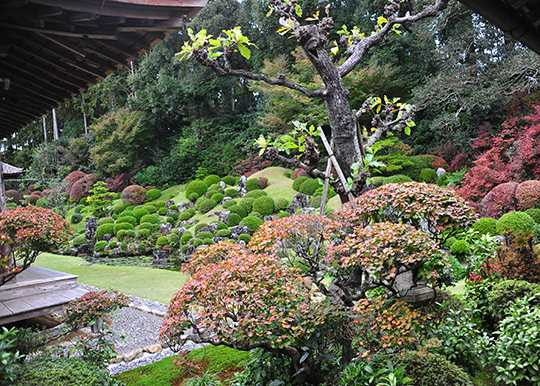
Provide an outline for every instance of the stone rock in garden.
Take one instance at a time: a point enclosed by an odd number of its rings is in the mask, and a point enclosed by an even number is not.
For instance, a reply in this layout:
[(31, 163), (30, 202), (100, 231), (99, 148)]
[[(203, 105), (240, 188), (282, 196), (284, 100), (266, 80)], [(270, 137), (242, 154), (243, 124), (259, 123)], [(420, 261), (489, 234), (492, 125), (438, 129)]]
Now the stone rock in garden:
[(439, 177), (442, 175), (446, 173), (445, 169), (440, 167), (439, 167), (436, 172), (438, 178)]
[(162, 351), (162, 347), (160, 344), (156, 344), (144, 348), (143, 351), (152, 354), (157, 353)]
[(242, 234), (249, 234), (249, 229), (247, 226), (243, 226), (239, 225), (230, 229), (231, 233), (230, 238), (236, 240), (237, 240), (239, 235)]
[(303, 209), (304, 208), (309, 207), (309, 196), (306, 195), (301, 193), (297, 193), (294, 197), (291, 203), (287, 209), (286, 210), (288, 213), (293, 214), (299, 209)]
[(189, 255), (191, 255), (195, 252), (196, 248), (195, 246), (191, 245), (190, 244), (186, 250), (185, 255), (191, 256)]
[(246, 246), (246, 242), (243, 240), (238, 240), (237, 239), (236, 244), (244, 246)]
[(113, 237), (113, 235), (109, 234), (104, 234), (103, 236), (103, 240), (107, 241), (108, 243)]
[(317, 213), (318, 211), (318, 209), (313, 207), (304, 207), (306, 208), (302, 208), (302, 214), (310, 214)]
[(143, 351), (140, 347), (139, 349), (136, 349), (123, 355), (123, 360), (126, 362), (130, 362), (134, 360), (143, 356)]
[(243, 197), (248, 191), (247, 187), (246, 186), (247, 181), (247, 177), (243, 176), (239, 179), (238, 184), (238, 189), (239, 197)]
[(90, 243), (86, 243), (79, 246), (79, 251), (78, 256), (91, 256), (94, 252), (94, 244)]
[(190, 208), (191, 207), (195, 206), (195, 204), (191, 202), (182, 202), (177, 205), (179, 212), (183, 212), (185, 210)]
[(65, 246), (61, 247), (58, 251), (58, 254), (63, 255), (67, 255), (69, 252), (69, 248)]
[(264, 216), (263, 221), (266, 222), (270, 222), (274, 220), (273, 217), (274, 216), (269, 215), (268, 216)]
[(172, 228), (172, 224), (168, 223), (164, 224), (160, 224), (160, 229), (162, 234), (166, 236), (170, 235), (171, 233)]
[(169, 209), (170, 206), (175, 205), (174, 201), (170, 200), (167, 200), (165, 203), (165, 208)]
[(156, 265), (161, 265), (168, 264), (169, 262), (169, 256), (167, 252), (163, 250), (154, 250), (153, 253), (153, 264)]
[(101, 253), (97, 252), (94, 252), (92, 257), (95, 258), (99, 258), (101, 257)]
[(138, 252), (138, 244), (134, 242), (130, 243), (128, 243), (127, 248), (127, 253), (132, 254), (137, 254)]
[(87, 242), (90, 243), (94, 244), (95, 242), (95, 236), (96, 230), (98, 226), (98, 223), (96, 218), (92, 216), (90, 216), (86, 218), (85, 225), (85, 237)]
[(175, 210), (171, 210), (169, 209), (166, 215), (166, 217), (169, 217), (174, 216), (172, 215), (179, 212)]
[(114, 248), (109, 251), (109, 256), (112, 257), (118, 257), (122, 256), (124, 252), (123, 252), (122, 248), (118, 247)]
[(195, 233), (197, 234), (201, 232), (211, 232), (210, 228), (207, 226), (201, 228)]
[(215, 243), (220, 243), (218, 242), (224, 241), (228, 239), (228, 237), (215, 236), (213, 239)]
[(222, 211), (218, 217), (219, 222), (221, 222), (225, 224), (227, 224), (227, 222), (229, 215), (232, 212), (228, 211)]
[(223, 203), (227, 201), (232, 200), (232, 198), (227, 196), (225, 197), (224, 197), (221, 203), (222, 206), (223, 204)]
[(226, 183), (222, 181), (220, 181), (219, 184), (224, 190), (226, 187)]
[(180, 227), (178, 231), (178, 238), (179, 238), (184, 234), (188, 231), (187, 230), (185, 227)]
[(218, 226), (218, 223), (214, 222), (216, 223), (209, 224), (208, 227), (209, 231), (213, 233), (217, 230)]
[(196, 224), (195, 220), (189, 220), (184, 223), (182, 223), (182, 226), (194, 226)]
[(79, 251), (78, 248), (70, 248), (69, 251), (69, 255), (73, 256), (77, 256)]

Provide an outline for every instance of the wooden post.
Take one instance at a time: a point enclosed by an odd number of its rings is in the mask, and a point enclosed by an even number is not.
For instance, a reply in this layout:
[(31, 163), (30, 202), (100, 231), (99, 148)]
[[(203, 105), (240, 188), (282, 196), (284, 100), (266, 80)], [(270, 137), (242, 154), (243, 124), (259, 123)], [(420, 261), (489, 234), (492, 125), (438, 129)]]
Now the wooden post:
[[(88, 134), (87, 124), (87, 120), (86, 115), (84, 110), (84, 106), (80, 106), (82, 107), (83, 116), (84, 126), (84, 131), (86, 137)], [(83, 105), (85, 101), (84, 99), (84, 95), (82, 95), (82, 105)]]
[(0, 213), (6, 210), (6, 201), (5, 188), (3, 174), (3, 164), (0, 158)]
[[(323, 192), (320, 209), (320, 216), (323, 216), (325, 212), (325, 208), (329, 187), (329, 182), (330, 178), (332, 161), (331, 162), (330, 157), (327, 162), (327, 167), (325, 173), (325, 180)], [(332, 138), (331, 137), (330, 148), (333, 152), (334, 143), (334, 139)]]
[(58, 140), (58, 128), (56, 116), (56, 112), (54, 108), (52, 111), (53, 121), (53, 140)]
[(47, 143), (47, 134), (46, 123), (46, 119), (44, 115), (43, 118), (43, 123), (44, 139), (45, 143)]
[(332, 149), (329, 144), (323, 131), (321, 127), (320, 130), (321, 134), (321, 138), (329, 155), (331, 161), (334, 166), (342, 184), (348, 196), (349, 200), (353, 201), (354, 197), (353, 195), (346, 187), (346, 180), (340, 167), (337, 160), (334, 155)]

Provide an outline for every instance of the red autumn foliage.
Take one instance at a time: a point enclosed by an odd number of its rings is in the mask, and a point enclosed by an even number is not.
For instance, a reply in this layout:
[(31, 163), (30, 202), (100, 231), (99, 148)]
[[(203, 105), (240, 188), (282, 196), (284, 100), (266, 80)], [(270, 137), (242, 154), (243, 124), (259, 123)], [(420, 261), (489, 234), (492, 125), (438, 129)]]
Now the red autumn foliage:
[(307, 173), (304, 169), (300, 168), (298, 169), (297, 169), (293, 172), (292, 177), (293, 180), (301, 176), (309, 177)]
[(517, 183), (513, 182), (506, 182), (498, 185), (489, 192), (480, 202), (479, 207), (480, 216), (483, 217), (499, 218), (505, 213), (516, 210), (517, 206), (516, 193)]
[(5, 194), (7, 198), (11, 198), (13, 203), (20, 204), (21, 198), (22, 200), (22, 195), (16, 190), (7, 190), (5, 193)]
[(540, 207), (540, 181), (536, 180), (530, 180), (522, 183), (518, 185), (515, 194), (518, 204), (519, 210), (524, 211), (531, 208), (536, 208)]
[(130, 183), (130, 179), (128, 174), (124, 173), (123, 173), (111, 178), (106, 179), (106, 188), (107, 188), (112, 192), (122, 192)]
[(470, 165), (471, 163), (469, 159), (466, 155), (462, 153), (458, 153), (451, 162), (449, 170), (452, 172), (455, 172), (460, 170), (465, 167)]
[(512, 239), (510, 244), (499, 249), (497, 253), (496, 265), (500, 272), (501, 277), (510, 280), (524, 280), (533, 283), (540, 283), (540, 248), (534, 245), (532, 232), (521, 232)]
[(240, 159), (236, 160), (237, 164), (234, 168), (236, 173), (241, 176), (243, 175), (248, 177), (255, 173), (268, 167), (272, 166), (272, 161), (265, 160), (260, 156), (256, 156), (252, 153), (250, 153), (247, 160)]
[(450, 167), (446, 161), (441, 157), (437, 156), (432, 156), (436, 159), (432, 162), (431, 167), (436, 170), (439, 168), (443, 168), (445, 171), (449, 171), (450, 169)]
[(75, 182), (70, 189), (69, 198), (71, 201), (78, 202), (84, 197), (88, 197), (90, 190), (92, 190), (95, 183), (100, 180), (100, 176), (96, 174), (88, 174), (83, 177)]
[(130, 185), (123, 190), (121, 194), (121, 199), (123, 203), (128, 203), (132, 205), (139, 205), (145, 202), (146, 194), (146, 190), (144, 187), (137, 185)]
[(268, 185), (268, 178), (264, 177), (260, 177), (258, 181), (258, 185), (260, 189), (265, 189)]
[(69, 196), (71, 188), (75, 182), (82, 178), (86, 176), (86, 173), (85, 173), (81, 171), (74, 171), (64, 178), (63, 183), (64, 186), (68, 195)]

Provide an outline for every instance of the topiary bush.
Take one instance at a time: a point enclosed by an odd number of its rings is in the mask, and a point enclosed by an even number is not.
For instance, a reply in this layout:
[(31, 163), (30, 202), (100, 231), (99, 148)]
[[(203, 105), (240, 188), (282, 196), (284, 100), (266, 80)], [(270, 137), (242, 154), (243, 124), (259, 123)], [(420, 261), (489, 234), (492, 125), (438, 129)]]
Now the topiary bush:
[(211, 175), (206, 176), (204, 179), (204, 183), (208, 186), (210, 186), (218, 183), (222, 180), (221, 179), (219, 176), (211, 174)]
[(471, 247), (469, 243), (465, 240), (457, 240), (451, 245), (450, 250), (450, 252), (455, 255), (457, 256), (460, 261), (462, 260), (464, 256), (469, 255), (471, 252)]
[(165, 216), (168, 212), (167, 208), (159, 208), (158, 213), (158, 215), (163, 216)]
[(247, 216), (247, 212), (244, 207), (245, 206), (238, 205), (234, 205), (228, 208), (228, 210), (232, 212), (230, 214), (235, 213), (239, 215), (241, 219), (245, 218)]
[(123, 223), (119, 223), (115, 224), (113, 229), (114, 231), (114, 235), (117, 235), (120, 230), (132, 230), (134, 229), (134, 225), (130, 223), (125, 222)]
[(190, 240), (190, 244), (196, 247), (198, 247), (204, 244), (203, 240), (202, 240), (198, 238), (194, 238)]
[(158, 212), (158, 208), (156, 206), (148, 204), (143, 207), (149, 214), (154, 214)]
[(132, 210), (126, 209), (124, 210), (118, 214), (118, 218), (119, 217), (131, 216), (136, 217), (133, 212)]
[(518, 184), (514, 182), (506, 182), (508, 183), (503, 183), (496, 186), (481, 199), (479, 206), (479, 212), (482, 217), (487, 217), (498, 218), (505, 213), (516, 210), (517, 208), (517, 202), (515, 194)]
[(220, 180), (222, 181), (227, 185), (232, 186), (236, 185), (236, 178), (232, 176), (229, 175), (224, 177)]
[(196, 233), (196, 237), (204, 240), (205, 239), (214, 237), (212, 236), (214, 235), (210, 232), (207, 231), (204, 231)]
[(259, 186), (258, 181), (259, 180), (255, 178), (251, 178), (246, 181), (246, 189), (247, 187), (248, 191), (252, 191), (260, 189)]
[[(144, 216), (150, 214), (146, 209), (140, 208), (138, 208), (133, 210), (132, 214), (139, 223), (140, 221), (140, 219)], [(122, 215), (124, 212), (120, 215), (122, 216)]]
[(230, 227), (238, 226), (242, 219), (242, 217), (236, 213), (232, 212), (228, 215), (227, 224)]
[(540, 209), (532, 208), (525, 210), (525, 213), (532, 217), (534, 221), (538, 224), (540, 224)]
[(256, 199), (252, 198), (247, 197), (249, 198), (244, 198), (240, 203), (241, 206), (245, 209), (246, 213), (250, 213), (252, 211), (252, 207), (253, 203), (255, 200)]
[(143, 223), (160, 224), (161, 222), (158, 216), (151, 214), (147, 214), (149, 215), (144, 215), (140, 220), (141, 225)]
[(109, 217), (106, 217), (99, 219), (98, 222), (99, 225), (108, 224), (114, 224), (115, 222), (115, 220), (113, 218)]
[(312, 196), (321, 186), (321, 184), (318, 179), (307, 179), (301, 184), (299, 188), (299, 192), (307, 195)]
[(225, 188), (224, 194), (226, 197), (237, 198), (239, 196), (236, 188), (227, 188), (226, 190)]
[(188, 209), (187, 209), (180, 213), (179, 215), (179, 219), (182, 221), (186, 221), (193, 217), (195, 215), (196, 209), (197, 208), (193, 207)]
[(274, 211), (274, 201), (271, 197), (265, 196), (257, 198), (252, 204), (253, 212), (257, 212), (261, 214), (263, 217), (266, 216), (271, 215)]
[(85, 206), (83, 205), (78, 205), (76, 206), (75, 206), (73, 210), (74, 210), (74, 213), (80, 213), (81, 211)]
[(94, 248), (96, 252), (103, 252), (106, 247), (108, 246), (108, 242), (103, 240), (102, 241), (98, 241), (94, 246)]
[(505, 235), (510, 234), (514, 235), (520, 231), (532, 231), (535, 222), (532, 217), (527, 214), (523, 212), (517, 211), (513, 211), (505, 214), (497, 221), (496, 228), (498, 235)]
[(138, 223), (137, 219), (133, 216), (121, 216), (123, 217), (119, 217), (116, 221), (116, 223), (129, 223), (133, 225), (134, 226), (136, 226)]
[(73, 237), (72, 243), (73, 247), (77, 248), (78, 247), (81, 245), (87, 243), (86, 238), (84, 234), (80, 235), (79, 235), (74, 238)]
[(261, 190), (255, 190), (250, 192), (249, 192), (244, 195), (244, 198), (252, 198), (256, 199), (260, 197), (266, 196), (268, 195), (265, 191)]
[(32, 385), (47, 386), (59, 386), (63, 385), (78, 386), (119, 386), (124, 384), (110, 375), (108, 371), (77, 357), (60, 357), (56, 358), (48, 357), (39, 357), (36, 359), (26, 361), (16, 369), (16, 380), (13, 386), (28, 386)]
[(229, 201), (225, 201), (222, 206), (223, 206), (224, 209), (228, 209), (233, 206), (236, 205), (237, 205), (237, 201), (233, 200), (227, 200)]
[(262, 214), (258, 212), (252, 211), (250, 214), (250, 216), (253, 216), (258, 218), (262, 220), (263, 220), (263, 216)]
[(294, 190), (299, 192), (300, 191), (300, 187), (304, 181), (305, 181), (311, 178), (308, 177), (306, 176), (300, 176), (295, 179), (294, 180), (292, 187)]
[(195, 200), (199, 197), (201, 197), (206, 193), (208, 189), (208, 185), (203, 182), (205, 181), (197, 180), (193, 180), (187, 185), (186, 190), (186, 195), (192, 202), (194, 201), (191, 197), (192, 193), (196, 193), (198, 197)]
[(161, 236), (157, 239), (156, 246), (158, 248), (160, 248), (164, 246), (169, 244), (169, 240), (167, 236)]
[(238, 240), (242, 240), (243, 241), (247, 244), (251, 241), (252, 236), (247, 234), (241, 234), (238, 236)]
[(417, 386), (474, 386), (468, 375), (456, 365), (449, 361), (439, 354), (434, 354), (422, 356), (414, 352), (404, 352), (388, 356), (395, 368), (399, 367), (403, 367), (405, 371), (405, 375), (413, 380), (412, 385)]
[(229, 237), (231, 233), (229, 229), (227, 228), (225, 229), (219, 229), (215, 232), (215, 236), (220, 237)]
[(388, 177), (384, 179), (383, 185), (389, 184), (392, 183), (398, 183), (411, 182), (414, 180), (408, 176), (400, 174), (396, 174), (398, 175), (393, 175)]
[(263, 224), (262, 220), (256, 217), (252, 216), (247, 216), (241, 220), (239, 225), (248, 227), (250, 233), (252, 234), (257, 231), (259, 227)]
[(130, 185), (123, 190), (121, 194), (121, 199), (124, 204), (139, 205), (145, 201), (147, 190), (141, 186), (137, 185)]
[(276, 211), (284, 210), (288, 208), (289, 204), (289, 202), (284, 198), (277, 198), (274, 202), (274, 207)]
[(486, 218), (481, 218), (471, 226), (476, 231), (483, 235), (488, 235), (493, 236), (497, 235), (497, 231), (496, 226), (497, 220), (493, 218), (488, 217)]
[(515, 196), (517, 201), (518, 209), (522, 211), (532, 208), (540, 208), (540, 181), (536, 180), (530, 180), (521, 183), (517, 187), (515, 192)]
[(211, 196), (211, 198), (212, 200), (219, 204), (223, 199), (225, 196), (224, 194), (220, 193), (216, 193)]
[(146, 201), (154, 201), (160, 198), (162, 194), (158, 189), (149, 189), (146, 193)]
[(78, 224), (83, 221), (83, 216), (79, 213), (74, 213), (71, 217), (70, 222), (73, 224)]
[(205, 214), (207, 213), (214, 208), (217, 204), (217, 202), (212, 199), (203, 199), (203, 200), (199, 202), (198, 208), (200, 213)]
[(189, 201), (194, 202), (196, 202), (199, 198), (200, 197), (198, 193), (194, 192), (192, 193), (191, 193), (187, 196), (189, 200)]
[(193, 238), (193, 235), (189, 232), (187, 232), (183, 234), (180, 239), (181, 244), (185, 244), (188, 243), (189, 240)]
[(419, 176), (419, 180), (422, 182), (431, 183), (435, 183), (437, 179), (437, 174), (435, 170), (430, 168), (425, 168), (423, 169), (422, 169)]
[(114, 235), (114, 225), (116, 224), (106, 223), (108, 224), (99, 225), (94, 236), (96, 240), (102, 240), (104, 235), (107, 234)]

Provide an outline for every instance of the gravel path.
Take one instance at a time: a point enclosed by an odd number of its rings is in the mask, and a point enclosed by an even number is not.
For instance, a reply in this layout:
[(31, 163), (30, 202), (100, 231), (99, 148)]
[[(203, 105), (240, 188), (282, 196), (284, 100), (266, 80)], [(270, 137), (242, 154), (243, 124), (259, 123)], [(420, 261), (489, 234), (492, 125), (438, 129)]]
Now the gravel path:
[[(129, 296), (131, 302), (129, 307), (122, 308), (113, 315), (113, 320), (112, 329), (116, 332), (114, 338), (117, 351), (119, 355), (131, 352), (136, 349), (140, 349), (162, 343), (158, 340), (159, 331), (162, 325), (163, 316), (167, 310), (167, 306), (161, 303), (133, 296)], [(165, 347), (162, 351), (155, 354), (144, 353), (143, 356), (130, 362), (122, 362), (109, 365), (109, 372), (113, 375), (158, 361), (166, 357), (177, 354)], [(88, 291), (103, 290), (99, 288), (79, 283), (79, 287)], [(187, 350), (192, 350), (203, 346), (199, 344), (195, 344), (188, 342), (183, 348)], [(122, 333), (126, 337), (122, 340)]]

